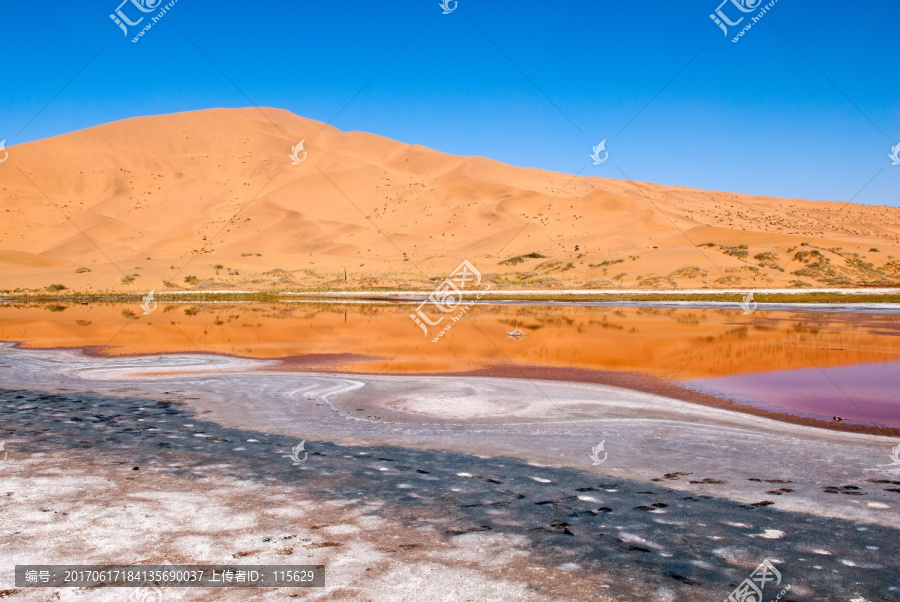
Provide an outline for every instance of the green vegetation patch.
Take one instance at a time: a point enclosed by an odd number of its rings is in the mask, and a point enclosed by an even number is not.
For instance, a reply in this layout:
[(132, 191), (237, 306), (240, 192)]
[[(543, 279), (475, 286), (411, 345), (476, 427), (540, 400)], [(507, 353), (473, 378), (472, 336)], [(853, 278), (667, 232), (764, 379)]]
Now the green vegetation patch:
[(518, 256), (511, 257), (505, 260), (499, 262), (500, 265), (517, 265), (524, 262), (528, 259), (534, 259), (547, 258), (542, 254), (535, 252), (527, 254)]

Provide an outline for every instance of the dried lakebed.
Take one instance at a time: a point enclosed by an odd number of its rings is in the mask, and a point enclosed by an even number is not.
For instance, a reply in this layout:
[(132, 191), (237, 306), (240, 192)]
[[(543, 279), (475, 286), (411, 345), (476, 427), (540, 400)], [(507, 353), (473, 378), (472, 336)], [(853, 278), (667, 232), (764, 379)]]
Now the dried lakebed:
[[(4, 345), (0, 359), (0, 440), (5, 440), (5, 459), (0, 460), (0, 589), (11, 590), (14, 563), (176, 562), (319, 563), (328, 566), (325, 590), (285, 590), (307, 599), (575, 599), (722, 600), (766, 558), (774, 559), (791, 591), (781, 600), (900, 600), (896, 510), (900, 502), (900, 466), (891, 466), (892, 438), (811, 429), (601, 385), (506, 379), (277, 373), (266, 361), (179, 355), (127, 358), (87, 357), (76, 351), (30, 351)], [(187, 599), (247, 599), (240, 590), (178, 590)], [(602, 439), (609, 457), (593, 466), (589, 454)], [(91, 599), (114, 600), (127, 590), (91, 590)], [(46, 591), (15, 592), (13, 599), (41, 600)], [(284, 599), (285, 591), (254, 591), (258, 599)], [(297, 465), (290, 455), (301, 439), (307, 442)], [(61, 590), (62, 599), (83, 599), (84, 591)]]

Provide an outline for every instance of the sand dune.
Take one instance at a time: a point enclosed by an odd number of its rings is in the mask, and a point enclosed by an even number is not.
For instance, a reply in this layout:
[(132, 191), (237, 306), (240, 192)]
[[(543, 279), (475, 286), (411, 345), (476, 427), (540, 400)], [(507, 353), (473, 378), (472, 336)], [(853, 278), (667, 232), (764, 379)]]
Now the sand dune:
[[(762, 197), (571, 175), (510, 166), (481, 157), (460, 157), (362, 132), (345, 132), (282, 110), (249, 108), (209, 110), (131, 119), (9, 148), (9, 160), (0, 167), (0, 292), (54, 289), (89, 292), (205, 288), (262, 290), (387, 287), (395, 289), (428, 287), (428, 279), (442, 278), (467, 258), (498, 288), (660, 288), (897, 285), (900, 272), (900, 209)], [(303, 139), (306, 160), (293, 166), (288, 154)]]

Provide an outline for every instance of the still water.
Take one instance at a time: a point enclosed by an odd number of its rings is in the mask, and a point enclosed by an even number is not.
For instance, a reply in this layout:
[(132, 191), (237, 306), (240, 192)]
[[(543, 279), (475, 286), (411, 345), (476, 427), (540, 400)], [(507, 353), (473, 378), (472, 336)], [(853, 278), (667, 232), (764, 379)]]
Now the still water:
[[(900, 307), (876, 310), (803, 311), (796, 308), (760, 309), (748, 315), (730, 307), (645, 305), (477, 304), (437, 342), (431, 342), (440, 326), (427, 335), (409, 318), (416, 305), (383, 303), (162, 303), (147, 316), (137, 303), (64, 303), (0, 302), (0, 340), (19, 343), (26, 348), (85, 348), (92, 353), (111, 356), (165, 353), (208, 353), (285, 360), (284, 368), (377, 373), (448, 373), (516, 366), (527, 376), (529, 367), (574, 368), (645, 374), (766, 409), (828, 419), (836, 415), (853, 422), (900, 426)], [(506, 334), (517, 329), (527, 335), (517, 339)]]

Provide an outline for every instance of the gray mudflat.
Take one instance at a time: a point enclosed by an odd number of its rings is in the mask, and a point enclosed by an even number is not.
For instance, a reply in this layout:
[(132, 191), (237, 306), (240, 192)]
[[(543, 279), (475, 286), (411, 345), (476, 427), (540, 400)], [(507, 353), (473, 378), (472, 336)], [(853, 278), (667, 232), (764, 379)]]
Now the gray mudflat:
[[(791, 589), (781, 600), (900, 600), (896, 551), (900, 466), (891, 465), (890, 450), (897, 442), (881, 437), (822, 431), (599, 385), (503, 379), (305, 374), (260, 371), (270, 363), (219, 357), (177, 356), (114, 359), (85, 357), (76, 352), (24, 351), (5, 346), (0, 359), (0, 434), (10, 455), (0, 464), (3, 583), (11, 583), (11, 565), (28, 562), (88, 562), (215, 561), (225, 557), (278, 563), (322, 562), (329, 566), (326, 591), (302, 593), (307, 597), (401, 599), (577, 599), (722, 600), (766, 558), (773, 559)], [(594, 466), (589, 453), (603, 439), (608, 458)], [(290, 455), (301, 439), (309, 456), (296, 466)], [(217, 599), (243, 599), (236, 592), (217, 592)], [(185, 590), (186, 599), (202, 599), (203, 593)], [(127, 534), (138, 524), (148, 535)]]

